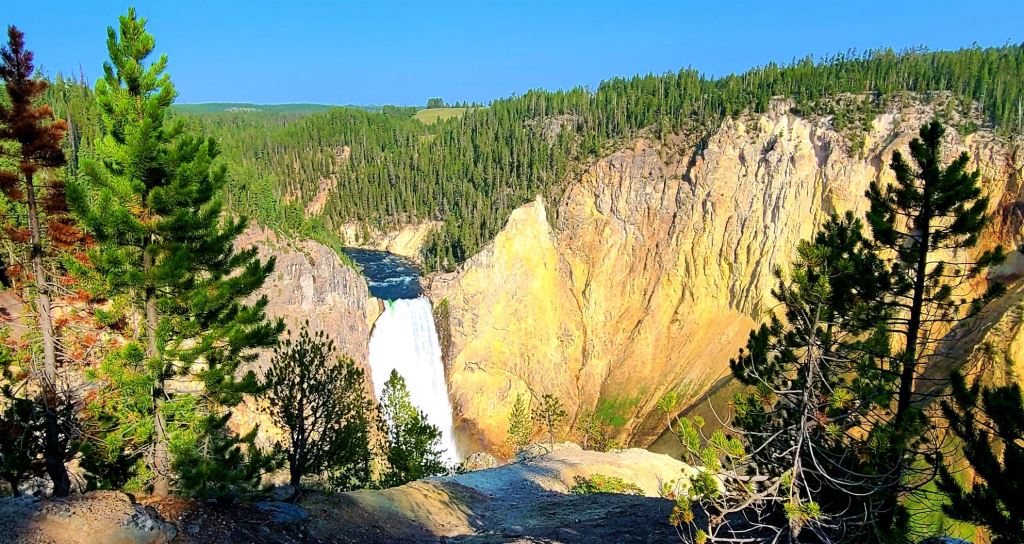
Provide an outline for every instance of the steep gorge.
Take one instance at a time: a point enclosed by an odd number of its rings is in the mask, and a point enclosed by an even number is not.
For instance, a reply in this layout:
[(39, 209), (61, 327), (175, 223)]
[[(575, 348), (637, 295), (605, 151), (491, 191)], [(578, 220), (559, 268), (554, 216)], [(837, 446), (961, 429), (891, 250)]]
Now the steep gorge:
[[(549, 224), (543, 200), (518, 208), (495, 239), (454, 273), (433, 276), (429, 291), (436, 304), (448, 301), (451, 355), (447, 363), (449, 388), (463, 451), (483, 450), (504, 440), (508, 413), (516, 392), (554, 393), (565, 401), (571, 418), (584, 409), (596, 409), (606, 420), (621, 424), (619, 436), (643, 446), (655, 438), (666, 422), (654, 407), (663, 394), (676, 390), (685, 406), (727, 373), (729, 359), (744, 342), (749, 331), (771, 308), (772, 269), (788, 264), (798, 240), (808, 237), (829, 213), (851, 210), (861, 216), (867, 205), (863, 195), (872, 180), (892, 181), (888, 164), (893, 150), (904, 149), (922, 122), (936, 115), (933, 107), (913, 102), (895, 103), (874, 120), (859, 154), (827, 118), (807, 119), (791, 114), (789, 104), (779, 101), (767, 113), (728, 120), (703, 143), (687, 137), (641, 138), (590, 165), (580, 178), (571, 180), (557, 208), (555, 225)], [(979, 250), (1001, 243), (1012, 248), (1022, 244), (1022, 164), (1017, 145), (984, 130), (963, 137), (952, 130), (947, 136), (947, 160), (966, 150), (981, 173), (995, 219), (984, 235)], [(1008, 262), (991, 274), (1011, 279), (1024, 271), (1021, 255), (1013, 251)]]

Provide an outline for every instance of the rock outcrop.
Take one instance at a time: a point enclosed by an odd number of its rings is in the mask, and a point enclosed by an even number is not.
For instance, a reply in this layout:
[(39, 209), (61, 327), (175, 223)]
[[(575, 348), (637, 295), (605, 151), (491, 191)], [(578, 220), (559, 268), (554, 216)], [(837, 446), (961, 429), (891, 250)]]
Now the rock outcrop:
[(358, 363), (366, 364), (370, 324), (366, 317), (371, 306), (366, 281), (359, 271), (343, 263), (338, 254), (328, 247), (310, 240), (295, 241), (279, 236), (272, 231), (254, 226), (241, 235), (236, 242), (237, 247), (255, 246), (261, 261), (273, 256), (276, 261), (275, 269), (255, 296), (268, 297), (267, 315), (273, 319), (283, 318), (289, 330), (297, 331), (306, 321), (314, 332), (321, 330), (334, 340), (339, 352), (348, 355)]
[(63, 544), (96, 543), (123, 544), (167, 544), (176, 538), (177, 530), (175, 526), (166, 522), (153, 510), (137, 503), (129, 496), (123, 493), (111, 491), (97, 491), (62, 499), (46, 501), (30, 498), (8, 498), (0, 500), (0, 541), (11, 544)]
[[(170, 542), (189, 544), (297, 544), (301, 542), (374, 544), (460, 542), (553, 542), (576, 543), (605, 542), (625, 543), (668, 542), (676, 539), (668, 518), (674, 502), (660, 497), (661, 490), (684, 484), (695, 469), (668, 456), (637, 449), (606, 453), (583, 451), (577, 447), (563, 447), (523, 462), (447, 477), (419, 480), (396, 488), (325, 494), (308, 488), (296, 504), (273, 500), (220, 504), (174, 497), (144, 499), (142, 505), (124, 493), (105, 491), (52, 500), (0, 498), (0, 542), (15, 544), (162, 544)], [(570, 492), (576, 477), (591, 478), (597, 474), (619, 478), (640, 488), (642, 495), (602, 493), (576, 496)]]
[[(560, 449), (530, 460), (449, 477), (420, 480), (399, 487), (382, 490), (363, 490), (331, 496), (308, 497), (301, 505), (310, 511), (309, 533), (313, 537), (329, 542), (391, 543), (402, 542), (666, 542), (675, 540), (674, 529), (667, 523), (673, 502), (659, 497), (663, 487), (675, 485), (694, 469), (668, 456), (637, 449), (608, 453), (581, 450), (577, 447)], [(597, 474), (617, 477), (640, 487), (643, 496), (611, 494), (574, 495), (569, 493), (576, 476), (587, 478)]]
[[(582, 409), (595, 409), (607, 419), (622, 423), (620, 436), (646, 445), (666, 423), (655, 407), (662, 395), (674, 390), (684, 403), (698, 397), (727, 372), (728, 360), (745, 341), (749, 329), (771, 310), (772, 269), (789, 263), (798, 240), (809, 237), (828, 214), (850, 210), (861, 216), (868, 205), (863, 194), (873, 180), (893, 181), (888, 164), (894, 150), (903, 150), (934, 110), (918, 104), (896, 106), (874, 120), (862, 152), (852, 151), (850, 142), (827, 119), (806, 119), (790, 114), (787, 105), (778, 103), (767, 113), (727, 121), (702, 145), (688, 145), (681, 136), (658, 141), (643, 138), (591, 165), (580, 178), (570, 181), (558, 208), (556, 225), (550, 225), (540, 199), (515, 211), (496, 239), (454, 273), (434, 277), (429, 291), (436, 302), (449, 301), (451, 356), (447, 362), (450, 392), (465, 452), (486, 449), (504, 439), (509, 409), (517, 392), (554, 393), (566, 403), (571, 417)], [(964, 137), (949, 130), (946, 148), (947, 161), (966, 150), (981, 173), (995, 220), (983, 236), (979, 250), (1001, 243), (1013, 248), (1023, 243), (1024, 195), (1021, 184), (1022, 160), (1015, 145), (984, 130)], [(1007, 263), (992, 274), (1010, 279), (1024, 270), (1024, 259), (1014, 251)]]
[[(263, 286), (253, 297), (267, 296), (268, 302), (266, 312), (271, 319), (283, 319), (288, 329), (296, 333), (306, 321), (312, 331), (322, 331), (335, 342), (338, 353), (347, 355), (368, 372), (368, 347), (371, 325), (368, 316), (373, 313), (375, 306), (369, 296), (366, 281), (358, 271), (345, 264), (333, 249), (310, 240), (294, 241), (280, 236), (269, 230), (254, 225), (237, 238), (236, 245), (242, 248), (255, 246), (262, 261), (274, 256), (276, 261), (275, 268)], [(231, 422), (236, 429), (244, 431), (259, 423), (260, 427), (258, 443), (267, 445), (279, 439), (280, 430), (274, 427), (263, 406), (258, 406), (250, 399), (236, 409)], [(272, 353), (266, 352), (259, 357), (256, 370), (261, 373), (269, 362)]]
[(429, 235), (442, 225), (440, 221), (427, 221), (402, 226), (394, 230), (383, 231), (354, 222), (345, 224), (339, 229), (339, 233), (344, 243), (356, 247), (385, 251), (402, 256), (417, 262), (421, 261), (421, 250)]

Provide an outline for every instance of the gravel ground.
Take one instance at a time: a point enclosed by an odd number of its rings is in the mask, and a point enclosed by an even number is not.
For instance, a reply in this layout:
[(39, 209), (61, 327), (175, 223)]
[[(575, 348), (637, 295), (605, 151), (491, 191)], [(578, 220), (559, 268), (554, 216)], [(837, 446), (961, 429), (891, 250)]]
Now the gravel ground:
[[(138, 499), (119, 492), (94, 492), (59, 500), (0, 498), (0, 542), (17, 544), (159, 544), (255, 543), (259, 544), (394, 543), (649, 543), (678, 541), (667, 521), (673, 503), (657, 496), (663, 484), (679, 478), (688, 467), (667, 456), (635, 449), (612, 453), (584, 451), (565, 443), (551, 452), (534, 446), (528, 460), (450, 477), (422, 480), (388, 490), (365, 490), (340, 494), (307, 493), (297, 505), (272, 501), (225, 506), (176, 498)], [(647, 496), (605, 494), (573, 495), (568, 492), (574, 477), (598, 474), (620, 477), (639, 486)]]
[[(329, 497), (309, 497), (302, 503), (312, 514), (310, 535), (335, 542), (365, 542), (369, 543), (408, 542), (494, 543), (635, 543), (678, 542), (674, 529), (667, 522), (672, 506), (670, 501), (657, 497), (662, 484), (678, 478), (689, 467), (667, 456), (636, 449), (613, 453), (599, 453), (567, 447), (526, 461), (451, 477), (426, 480), (383, 491), (361, 491)], [(575, 476), (595, 473), (617, 476), (639, 485), (647, 496), (600, 494), (578, 496), (567, 493)]]

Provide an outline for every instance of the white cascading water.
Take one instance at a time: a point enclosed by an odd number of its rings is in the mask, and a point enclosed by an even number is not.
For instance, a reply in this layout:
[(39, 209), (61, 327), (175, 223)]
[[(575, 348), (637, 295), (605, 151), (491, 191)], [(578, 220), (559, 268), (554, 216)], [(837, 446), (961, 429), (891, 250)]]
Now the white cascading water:
[(449, 464), (459, 461), (454, 441), (452, 414), (445, 378), (440, 347), (430, 302), (427, 298), (422, 296), (417, 298), (386, 301), (386, 308), (375, 324), (369, 343), (369, 361), (375, 393), (379, 399), (393, 368), (405, 379), (411, 402), (425, 413), (429, 422), (439, 428), (442, 434), (441, 445), (445, 449), (444, 458)]

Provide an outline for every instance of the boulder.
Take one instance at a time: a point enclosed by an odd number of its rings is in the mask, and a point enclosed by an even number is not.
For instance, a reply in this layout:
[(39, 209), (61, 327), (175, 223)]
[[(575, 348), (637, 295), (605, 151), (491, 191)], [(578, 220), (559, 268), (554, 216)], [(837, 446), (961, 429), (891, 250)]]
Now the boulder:
[(290, 485), (284, 485), (273, 488), (270, 492), (270, 496), (273, 501), (280, 502), (292, 502), (299, 496), (299, 490), (295, 486), (288, 484)]
[(518, 453), (515, 458), (515, 462), (521, 462), (529, 460), (558, 451), (581, 451), (582, 447), (577, 444), (570, 442), (561, 442), (553, 444), (546, 443), (534, 443), (527, 446)]
[(309, 513), (301, 507), (289, 503), (278, 501), (264, 501), (253, 505), (259, 511), (267, 515), (271, 523), (277, 525), (298, 525), (303, 524), (309, 520)]
[(462, 467), (465, 472), (468, 472), (493, 468), (498, 467), (501, 463), (498, 459), (489, 453), (485, 452), (478, 452), (468, 457), (463, 463)]

